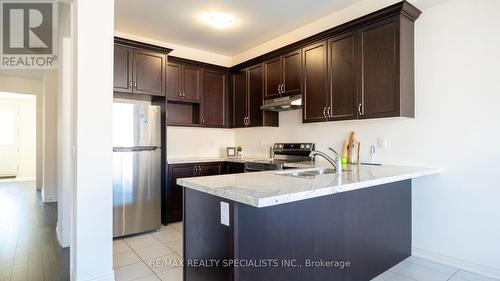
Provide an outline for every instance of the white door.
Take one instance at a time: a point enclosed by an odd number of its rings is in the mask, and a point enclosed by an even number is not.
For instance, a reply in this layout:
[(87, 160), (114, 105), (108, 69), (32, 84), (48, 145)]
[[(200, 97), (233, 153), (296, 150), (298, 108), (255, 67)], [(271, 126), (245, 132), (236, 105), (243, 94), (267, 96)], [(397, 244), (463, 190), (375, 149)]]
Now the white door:
[(18, 130), (17, 126), (18, 120), (18, 111), (17, 106), (0, 105), (0, 177), (13, 177), (17, 176), (18, 168), (18, 145), (17, 134)]

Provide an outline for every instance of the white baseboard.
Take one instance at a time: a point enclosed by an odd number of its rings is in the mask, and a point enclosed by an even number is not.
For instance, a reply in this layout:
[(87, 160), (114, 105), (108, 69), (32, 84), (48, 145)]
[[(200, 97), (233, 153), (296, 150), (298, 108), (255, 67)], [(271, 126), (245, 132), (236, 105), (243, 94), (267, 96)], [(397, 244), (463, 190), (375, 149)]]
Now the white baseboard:
[(460, 269), (495, 279), (500, 279), (500, 269), (492, 268), (487, 266), (481, 265), (455, 258), (446, 256), (441, 254), (430, 251), (423, 249), (412, 247), (412, 255), (421, 258), (452, 266)]
[(28, 182), (35, 181), (37, 180), (33, 177), (19, 177), (5, 178), (1, 178), (0, 176), (0, 182)]
[(75, 277), (71, 276), (71, 281), (115, 281), (114, 275), (114, 271), (110, 271), (112, 272), (106, 274), (93, 277), (92, 277), (88, 279), (78, 279), (80, 278), (75, 279), (73, 278)]

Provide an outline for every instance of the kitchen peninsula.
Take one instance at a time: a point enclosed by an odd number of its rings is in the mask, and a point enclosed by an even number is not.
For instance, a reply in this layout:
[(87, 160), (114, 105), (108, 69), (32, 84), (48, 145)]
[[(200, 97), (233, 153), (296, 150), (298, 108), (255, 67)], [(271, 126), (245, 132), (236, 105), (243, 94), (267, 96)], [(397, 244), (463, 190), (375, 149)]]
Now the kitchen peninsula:
[[(387, 166), (354, 166), (339, 174), (334, 173), (313, 175), (325, 169), (319, 166), (310, 169), (274, 171), (178, 179), (177, 183), (184, 187), (184, 241), (185, 281), (232, 280), (237, 281), (252, 280), (370, 280), (411, 255), (411, 180), (415, 178), (440, 173), (440, 169)], [(205, 266), (189, 266), (200, 260), (220, 261), (217, 265)]]

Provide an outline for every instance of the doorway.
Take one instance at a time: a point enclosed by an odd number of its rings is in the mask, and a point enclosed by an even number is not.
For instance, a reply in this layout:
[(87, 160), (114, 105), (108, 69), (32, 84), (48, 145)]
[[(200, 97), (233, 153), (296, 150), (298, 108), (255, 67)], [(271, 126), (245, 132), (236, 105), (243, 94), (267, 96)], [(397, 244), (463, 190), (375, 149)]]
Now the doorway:
[(34, 95), (4, 92), (0, 92), (0, 155), (3, 155), (0, 159), (0, 182), (36, 181), (36, 176), (36, 96)]

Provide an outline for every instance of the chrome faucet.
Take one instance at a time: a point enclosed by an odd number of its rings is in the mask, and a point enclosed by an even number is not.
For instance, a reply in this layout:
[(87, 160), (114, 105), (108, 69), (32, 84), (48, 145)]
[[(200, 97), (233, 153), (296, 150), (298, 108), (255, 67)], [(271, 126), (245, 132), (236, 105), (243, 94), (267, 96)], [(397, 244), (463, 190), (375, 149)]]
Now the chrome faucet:
[(328, 149), (335, 153), (335, 158), (330, 157), (329, 155), (323, 152), (319, 151), (312, 151), (309, 156), (310, 156), (313, 160), (315, 156), (320, 156), (326, 159), (335, 169), (336, 173), (341, 173), (342, 171), (342, 161), (340, 156), (335, 150), (330, 147)]

